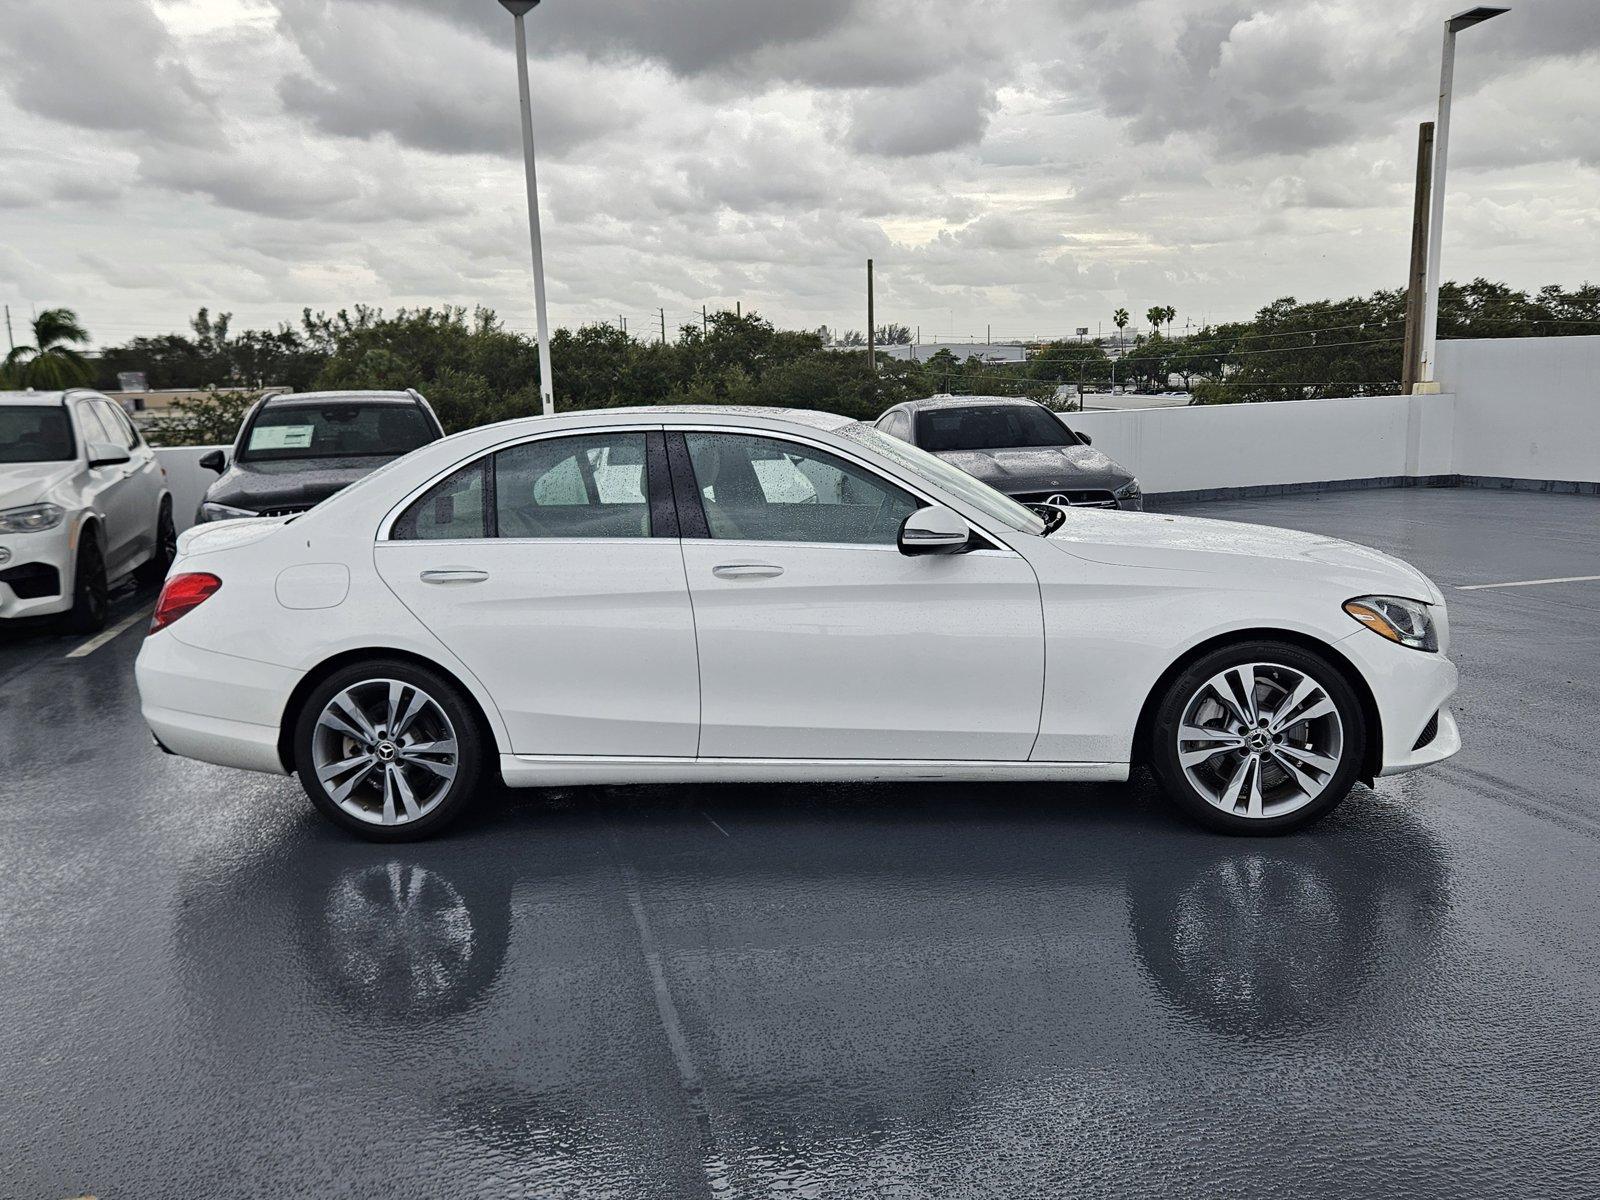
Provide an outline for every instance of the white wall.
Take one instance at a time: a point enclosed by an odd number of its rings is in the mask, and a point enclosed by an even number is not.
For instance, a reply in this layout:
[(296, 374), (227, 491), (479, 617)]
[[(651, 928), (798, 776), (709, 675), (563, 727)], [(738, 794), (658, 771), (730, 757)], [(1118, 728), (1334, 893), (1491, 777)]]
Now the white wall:
[(157, 458), (167, 473), (167, 485), (173, 497), (173, 510), (176, 527), (180, 533), (194, 523), (195, 512), (206, 489), (218, 477), (215, 473), (198, 466), (198, 459), (211, 450), (225, 447), (156, 448)]
[(1359, 479), (1449, 474), (1452, 396), (1372, 397), (1076, 413), (1065, 416), (1068, 425), (1091, 435), (1096, 446), (1135, 473), (1148, 493)]
[(1600, 481), (1600, 336), (1447, 340), (1438, 345), (1438, 372), (1443, 386), (1453, 389), (1457, 399), (1453, 441), (1454, 470), (1458, 474), (1587, 482)]

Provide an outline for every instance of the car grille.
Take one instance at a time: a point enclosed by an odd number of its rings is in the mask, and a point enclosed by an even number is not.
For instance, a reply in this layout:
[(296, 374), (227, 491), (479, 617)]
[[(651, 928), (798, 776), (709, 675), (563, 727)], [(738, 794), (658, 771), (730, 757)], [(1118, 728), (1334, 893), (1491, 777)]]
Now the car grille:
[(8, 585), (19, 600), (37, 599), (61, 594), (60, 574), (55, 567), (41, 563), (28, 563), (0, 571), (0, 582)]
[(1437, 711), (1428, 721), (1414, 745), (1413, 750), (1419, 750), (1428, 745), (1437, 737), (1439, 729), (1440, 719), (1439, 713)]
[(1012, 498), (1026, 504), (1062, 503), (1057, 497), (1065, 497), (1067, 505), (1082, 507), (1115, 508), (1119, 505), (1112, 491), (1100, 489), (1055, 489), (1048, 491), (1044, 491), (1014, 494)]

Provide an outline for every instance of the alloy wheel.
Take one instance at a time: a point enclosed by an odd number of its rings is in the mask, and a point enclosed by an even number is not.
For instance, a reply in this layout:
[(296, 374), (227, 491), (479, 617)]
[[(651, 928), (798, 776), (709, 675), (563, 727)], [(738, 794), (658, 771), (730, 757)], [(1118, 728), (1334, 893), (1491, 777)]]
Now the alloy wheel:
[(1344, 729), (1337, 706), (1325, 687), (1301, 670), (1277, 663), (1246, 663), (1228, 667), (1205, 682), (1187, 702), (1176, 736), (1179, 765), (1196, 793), (1221, 812), (1251, 819), (1280, 818), (1304, 808), (1322, 794), (1339, 769), (1345, 745)]
[(393, 679), (373, 679), (356, 683), (339, 692), (322, 708), (312, 735), (312, 759), (316, 776), (330, 799), (349, 815), (365, 823), (388, 826), (412, 823), (428, 815), (445, 797), (458, 773), (459, 751), (455, 729), (441, 704), (417, 685)]

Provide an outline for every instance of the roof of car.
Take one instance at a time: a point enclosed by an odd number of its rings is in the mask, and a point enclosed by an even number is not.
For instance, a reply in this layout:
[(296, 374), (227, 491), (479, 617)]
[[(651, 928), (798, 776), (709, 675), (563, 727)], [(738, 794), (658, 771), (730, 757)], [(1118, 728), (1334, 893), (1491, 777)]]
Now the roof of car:
[(903, 402), (895, 407), (914, 412), (935, 409), (972, 407), (1020, 406), (1038, 406), (1036, 401), (1023, 397), (1005, 396), (955, 395), (944, 394)]
[(406, 391), (349, 390), (282, 393), (268, 395), (263, 401), (263, 406), (286, 407), (319, 405), (334, 401), (346, 403), (353, 402), (376, 404), (415, 404), (419, 397)]
[(87, 396), (100, 397), (102, 393), (86, 388), (74, 388), (63, 390), (36, 391), (32, 390), (20, 390), (0, 391), (0, 403), (11, 405), (25, 405), (58, 406), (64, 403), (68, 394), (81, 394)]
[(588, 410), (595, 415), (624, 414), (675, 415), (689, 418), (736, 419), (740, 417), (755, 417), (801, 425), (828, 431), (835, 430), (857, 423), (853, 418), (823, 411), (774, 407), (727, 405), (666, 405), (594, 410)]

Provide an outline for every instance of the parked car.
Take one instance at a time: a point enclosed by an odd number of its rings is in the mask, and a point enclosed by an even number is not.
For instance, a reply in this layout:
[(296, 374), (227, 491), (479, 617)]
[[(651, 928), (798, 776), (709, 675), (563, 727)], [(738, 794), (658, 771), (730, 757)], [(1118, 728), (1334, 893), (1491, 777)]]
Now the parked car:
[(415, 389), (402, 392), (354, 391), (266, 395), (246, 413), (230, 455), (216, 449), (199, 460), (200, 465), (221, 475), (206, 491), (196, 514), (196, 523), (261, 516), (283, 516), (303, 512), (382, 465), (444, 435), (440, 424), (428, 402)]
[(1071, 429), (1054, 413), (1035, 401), (1015, 398), (942, 395), (903, 403), (888, 409), (875, 424), (878, 429), (940, 457), (1022, 503), (1142, 510), (1143, 500), (1137, 479), (1105, 454), (1091, 448), (1091, 436)]
[(1317, 820), (1359, 780), (1418, 768), (1455, 754), (1461, 742), (1446, 703), (1456, 687), (1443, 594), (1422, 574), (1397, 558), (1317, 535), (1212, 520), (1054, 508), (1052, 523), (940, 459), (861, 423), (827, 413), (706, 407), (587, 411), (478, 428), (425, 448), (299, 517), (236, 522), (186, 531), (136, 666), (143, 716), (164, 749), (216, 764), (297, 775), (315, 805), (339, 826), (380, 841), (426, 836), (459, 815), (485, 774), (513, 786), (656, 782), (936, 779), (1126, 780), (1133, 764), (1149, 763), (1171, 797), (1196, 820), (1228, 832), (1280, 832)]
[(110, 583), (132, 571), (151, 584), (162, 579), (176, 551), (176, 534), (165, 470), (120, 406), (95, 390), (72, 389), (50, 392), (0, 392), (0, 620), (63, 613), (72, 629), (90, 633), (105, 624)]

